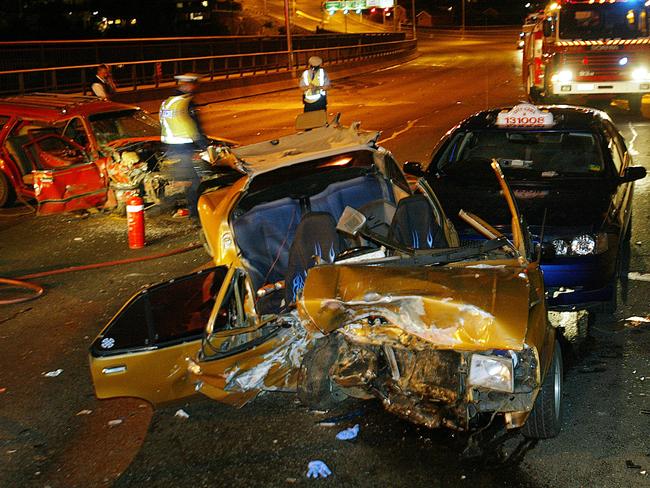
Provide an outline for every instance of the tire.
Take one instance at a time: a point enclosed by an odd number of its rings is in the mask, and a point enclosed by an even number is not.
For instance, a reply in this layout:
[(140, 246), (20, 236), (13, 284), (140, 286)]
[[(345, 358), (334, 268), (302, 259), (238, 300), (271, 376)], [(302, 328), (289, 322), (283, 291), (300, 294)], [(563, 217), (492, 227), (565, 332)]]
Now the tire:
[(614, 277), (610, 299), (609, 301), (605, 302), (603, 306), (603, 310), (605, 314), (612, 315), (616, 312), (618, 305), (618, 285), (619, 281), (618, 264), (617, 265), (617, 271)]
[(629, 109), (631, 113), (636, 115), (641, 114), (642, 102), (642, 96), (633, 96), (629, 98), (628, 99), (628, 103)]
[(9, 206), (13, 204), (16, 198), (16, 194), (15, 190), (10, 183), (6, 175), (0, 170), (0, 208)]
[(632, 225), (633, 223), (632, 216), (630, 216), (625, 234), (623, 238), (624, 242), (628, 243), (631, 239), (632, 231)]
[(327, 336), (317, 342), (313, 348), (304, 355), (298, 377), (297, 395), (300, 401), (309, 408), (319, 410), (329, 410), (344, 400), (347, 396), (330, 377), (329, 370), (338, 356), (338, 341), (333, 336)]
[(545, 439), (552, 438), (558, 435), (561, 427), (562, 415), (562, 396), (563, 370), (561, 349), (557, 339), (555, 342), (552, 362), (538, 394), (532, 411), (523, 427), (521, 428), (521, 432), (525, 437), (535, 439)]

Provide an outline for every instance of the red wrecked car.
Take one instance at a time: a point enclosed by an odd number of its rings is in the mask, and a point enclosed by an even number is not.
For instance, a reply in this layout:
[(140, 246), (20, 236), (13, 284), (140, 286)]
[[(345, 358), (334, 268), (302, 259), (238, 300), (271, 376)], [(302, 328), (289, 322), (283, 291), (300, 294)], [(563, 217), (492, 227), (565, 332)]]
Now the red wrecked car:
[(146, 200), (157, 201), (163, 192), (166, 181), (155, 171), (163, 164), (164, 148), (160, 140), (160, 123), (138, 107), (85, 96), (42, 93), (0, 99), (0, 207), (11, 205), (16, 200), (37, 200), (39, 215), (84, 209), (97, 206), (120, 206), (134, 191), (143, 194)]

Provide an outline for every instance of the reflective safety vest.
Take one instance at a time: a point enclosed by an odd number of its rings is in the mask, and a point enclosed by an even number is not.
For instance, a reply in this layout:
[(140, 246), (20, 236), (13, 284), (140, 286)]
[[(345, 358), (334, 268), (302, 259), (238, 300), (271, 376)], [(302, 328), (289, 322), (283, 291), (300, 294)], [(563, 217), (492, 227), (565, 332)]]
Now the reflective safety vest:
[(306, 88), (303, 93), (305, 102), (310, 103), (316, 103), (321, 97), (326, 95), (326, 90), (323, 88), (327, 81), (327, 76), (323, 68), (319, 68), (314, 72), (313, 77), (310, 69), (305, 70), (302, 75), (301, 85)]
[(159, 114), (161, 127), (161, 141), (168, 144), (182, 144), (191, 143), (199, 139), (200, 135), (196, 124), (190, 115), (189, 108), (192, 96), (191, 94), (174, 95), (167, 99), (162, 103)]

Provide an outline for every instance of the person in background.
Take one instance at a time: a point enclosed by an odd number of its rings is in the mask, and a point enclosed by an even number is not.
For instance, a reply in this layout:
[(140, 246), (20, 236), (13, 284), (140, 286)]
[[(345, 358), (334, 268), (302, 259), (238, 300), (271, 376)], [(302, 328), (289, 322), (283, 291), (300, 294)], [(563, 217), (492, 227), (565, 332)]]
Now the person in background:
[(193, 219), (198, 219), (198, 212), (197, 208), (198, 196), (199, 176), (193, 165), (193, 155), (196, 150), (206, 150), (209, 144), (196, 113), (193, 98), (198, 86), (200, 75), (192, 73), (174, 76), (179, 83), (177, 92), (162, 103), (159, 113), (161, 128), (161, 141), (167, 145), (169, 159), (174, 162), (172, 166), (172, 177), (175, 182), (184, 182), (186, 186), (187, 209), (179, 209), (173, 217), (183, 217), (188, 216)]
[(322, 59), (316, 55), (309, 58), (309, 67), (302, 74), (300, 80), (300, 87), (303, 91), (303, 96), (304, 112), (307, 112), (327, 109), (327, 89), (331, 85), (326, 71), (322, 67)]
[(116, 91), (116, 86), (114, 81), (113, 81), (110, 69), (106, 64), (101, 64), (97, 67), (97, 71), (95, 79), (91, 86), (91, 90), (93, 91), (94, 95), (101, 99), (110, 100)]

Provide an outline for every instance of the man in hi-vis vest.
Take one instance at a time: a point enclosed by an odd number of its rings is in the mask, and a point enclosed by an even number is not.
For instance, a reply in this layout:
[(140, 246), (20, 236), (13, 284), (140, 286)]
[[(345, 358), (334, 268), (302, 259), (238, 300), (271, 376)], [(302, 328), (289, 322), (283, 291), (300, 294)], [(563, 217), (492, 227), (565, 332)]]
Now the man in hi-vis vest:
[(327, 88), (331, 85), (326, 71), (321, 67), (322, 59), (316, 55), (309, 58), (309, 68), (302, 73), (300, 80), (300, 87), (303, 91), (303, 96), (304, 112), (322, 110), (326, 110), (327, 106)]
[(161, 127), (161, 141), (167, 144), (167, 151), (169, 159), (173, 161), (172, 168), (172, 175), (173, 181), (187, 182), (186, 194), (188, 210), (179, 209), (174, 216), (179, 217), (189, 216), (194, 219), (198, 218), (197, 204), (198, 198), (197, 190), (200, 183), (200, 178), (193, 164), (193, 155), (196, 150), (205, 150), (209, 144), (203, 132), (194, 108), (193, 96), (198, 86), (200, 75), (192, 73), (174, 76), (179, 83), (177, 93), (163, 102), (159, 112)]

